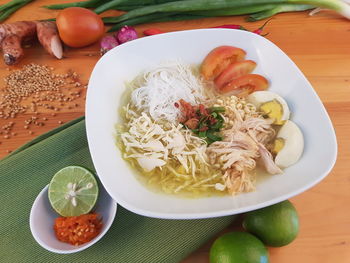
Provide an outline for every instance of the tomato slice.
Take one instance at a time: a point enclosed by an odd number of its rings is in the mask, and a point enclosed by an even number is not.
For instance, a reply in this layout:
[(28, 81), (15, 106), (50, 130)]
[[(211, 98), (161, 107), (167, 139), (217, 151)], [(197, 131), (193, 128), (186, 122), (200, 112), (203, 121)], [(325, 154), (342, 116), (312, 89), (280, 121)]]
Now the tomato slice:
[(249, 94), (255, 91), (264, 90), (268, 89), (268, 82), (266, 78), (260, 75), (256, 74), (247, 74), (232, 80), (228, 83), (222, 87), (218, 89), (218, 92), (224, 94), (235, 95), (241, 97), (247, 96)]
[(229, 65), (214, 81), (216, 87), (219, 88), (230, 82), (232, 80), (239, 77), (250, 73), (255, 69), (256, 65), (255, 61), (249, 60), (245, 60), (243, 61), (239, 61)]
[(236, 47), (230, 46), (219, 46), (211, 51), (205, 58), (202, 63), (200, 71), (203, 77), (207, 80), (216, 78), (227, 66), (235, 62), (243, 60), (246, 54), (244, 50)]

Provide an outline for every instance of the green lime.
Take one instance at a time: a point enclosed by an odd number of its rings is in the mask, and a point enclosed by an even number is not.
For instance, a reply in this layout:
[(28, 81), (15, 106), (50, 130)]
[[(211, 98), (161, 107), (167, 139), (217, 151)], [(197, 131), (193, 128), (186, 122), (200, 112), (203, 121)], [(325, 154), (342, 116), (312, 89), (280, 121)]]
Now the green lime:
[(98, 184), (93, 174), (85, 168), (78, 166), (68, 166), (57, 172), (53, 177), (49, 185), (48, 194), (50, 203), (54, 210), (62, 216), (66, 217), (71, 216), (77, 216), (89, 213), (95, 205), (98, 197)]
[(278, 247), (286, 245), (292, 242), (296, 237), (298, 233), (299, 229), (299, 221), (297, 212), (295, 208), (292, 203), (287, 200), (280, 203), (267, 207), (247, 213), (243, 222), (243, 227), (249, 232), (255, 235), (264, 242), (268, 246)]
[(252, 234), (245, 232), (231, 232), (223, 235), (215, 240), (210, 250), (210, 263), (269, 263), (268, 252), (266, 248), (262, 242)]

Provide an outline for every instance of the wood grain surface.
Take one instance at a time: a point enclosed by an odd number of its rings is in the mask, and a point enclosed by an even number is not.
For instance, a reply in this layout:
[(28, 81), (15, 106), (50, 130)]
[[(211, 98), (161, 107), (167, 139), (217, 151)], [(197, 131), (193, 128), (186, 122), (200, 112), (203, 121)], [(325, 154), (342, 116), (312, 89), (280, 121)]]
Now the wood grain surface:
[[(318, 263), (345, 263), (350, 262), (350, 176), (348, 170), (350, 166), (350, 59), (350, 22), (331, 12), (324, 12), (312, 17), (308, 16), (307, 12), (300, 13), (280, 14), (274, 17), (267, 26), (265, 30), (269, 33), (266, 37), (280, 47), (297, 65), (309, 80), (320, 97), (330, 116), (337, 134), (338, 146), (338, 157), (335, 167), (325, 179), (313, 188), (291, 199), (299, 213), (301, 226), (299, 235), (295, 241), (289, 245), (281, 248), (269, 248), (271, 263), (293, 263), (297, 262)], [(4, 139), (4, 134), (0, 134), (0, 158), (4, 157), (11, 151), (41, 134), (79, 116), (84, 114), (84, 94), (72, 106), (67, 104), (60, 106), (58, 111), (46, 109), (39, 109), (36, 116), (40, 119), (46, 118), (43, 126), (33, 125), (26, 129), (25, 121), (34, 114), (30, 112), (12, 119), (0, 119), (0, 132), (4, 125), (10, 122), (15, 123), (8, 139)], [(14, 67), (8, 67), (1, 60), (0, 65), (0, 96), (3, 92), (4, 83), (1, 79), (13, 71), (29, 63), (45, 64), (56, 69), (57, 72), (76, 71), (82, 84), (87, 84), (92, 70), (95, 64), (100, 57), (98, 44), (79, 49), (65, 48), (63, 60), (57, 60), (46, 53), (38, 43), (34, 43), (31, 47), (25, 50), (25, 59), (18, 65)], [(251, 30), (256, 29), (263, 21), (251, 23), (245, 21), (243, 17), (226, 17), (186, 21), (141, 25), (136, 27), (140, 37), (144, 29), (155, 26), (165, 31), (175, 31), (189, 29), (205, 28), (225, 24), (241, 24)], [(41, 8), (42, 5), (61, 2), (57, 0), (40, 0), (26, 6), (7, 20), (9, 22), (21, 20), (34, 20), (55, 17), (58, 12)], [(181, 263), (203, 263), (208, 262), (208, 252), (214, 237), (208, 237), (208, 242)], [(240, 220), (237, 221), (223, 232), (240, 229)], [(81, 87), (81, 95), (87, 91)]]

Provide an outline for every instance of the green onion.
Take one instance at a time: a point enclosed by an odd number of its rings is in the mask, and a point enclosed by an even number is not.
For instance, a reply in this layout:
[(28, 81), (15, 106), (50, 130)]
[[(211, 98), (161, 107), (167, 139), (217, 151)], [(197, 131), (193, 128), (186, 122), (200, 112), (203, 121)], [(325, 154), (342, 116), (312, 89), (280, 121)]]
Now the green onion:
[(198, 136), (202, 138), (206, 137), (207, 133), (206, 131), (200, 131), (198, 134)]
[(109, 1), (97, 7), (94, 11), (95, 12), (98, 14), (108, 10), (113, 9), (121, 10), (121, 9), (117, 7), (122, 6), (128, 6), (132, 7), (134, 6), (138, 6), (142, 7), (148, 5), (154, 5), (171, 2), (174, 2), (174, 0), (131, 0), (133, 1), (127, 0), (111, 0), (113, 1)]
[[(155, 14), (154, 14), (138, 17), (121, 22), (114, 25), (108, 31), (108, 32), (112, 32), (117, 30), (124, 26), (125, 25), (129, 25), (129, 26), (146, 23), (150, 23), (172, 21), (192, 20), (195, 19), (206, 18), (206, 16), (198, 15), (183, 14), (167, 13), (157, 13)], [(106, 23), (110, 23), (108, 17), (106, 17), (102, 20)]]
[(269, 9), (253, 14), (252, 14), (248, 17), (248, 21), (256, 21), (271, 17), (272, 16), (279, 13), (288, 12), (299, 11), (303, 11), (315, 8), (315, 6), (309, 5), (288, 4), (287, 4), (280, 4), (282, 5), (277, 5)]
[(13, 0), (9, 2), (0, 6), (0, 21), (2, 21), (8, 18), (9, 16), (22, 7), (33, 1), (34, 0)]
[(212, 112), (220, 113), (221, 112), (225, 112), (225, 108), (223, 107), (211, 107), (208, 109)]
[(239, 8), (229, 8), (221, 9), (198, 11), (193, 11), (188, 13), (194, 14), (210, 16), (210, 17), (217, 16), (226, 16), (243, 15), (250, 14), (267, 10), (274, 8), (277, 4), (257, 4), (255, 5), (243, 6)]
[(7, 9), (8, 8), (10, 8), (16, 5), (21, 2), (24, 2), (22, 1), (15, 0), (11, 1), (0, 6), (0, 11), (3, 11)]
[[(133, 10), (123, 15), (112, 18), (109, 18), (108, 22), (113, 23), (118, 23), (133, 18), (156, 13), (179, 12), (206, 11), (212, 10), (235, 9), (246, 8), (247, 13), (253, 13), (254, 7), (258, 4), (306, 4), (327, 8), (334, 10), (346, 17), (350, 19), (350, 6), (342, 1), (340, 0), (218, 0), (214, 1), (208, 0), (188, 0), (186, 1), (178, 1), (155, 5), (147, 6)], [(248, 7), (252, 8), (250, 11)]]
[(220, 131), (220, 130), (223, 126), (223, 121), (218, 121), (218, 122), (213, 125), (212, 125), (210, 129), (214, 131)]
[(56, 4), (44, 6), (42, 6), (48, 9), (64, 9), (70, 7), (75, 7), (92, 8), (96, 8), (101, 4), (106, 3), (109, 1), (107, 0), (87, 0), (89, 1), (84, 1), (68, 3), (60, 4)]
[(2, 12), (1, 11), (0, 17), (0, 21), (4, 21), (5, 20), (13, 13), (25, 5), (27, 4), (25, 3), (21, 3), (23, 4), (18, 4), (12, 7), (10, 7), (6, 10)]
[(232, 1), (226, 0), (218, 0), (214, 1), (206, 0), (188, 0), (186, 1), (178, 1), (161, 4), (157, 5), (145, 6), (145, 7), (133, 10), (123, 15), (112, 18), (110, 18), (108, 22), (115, 23), (127, 20), (131, 18), (142, 16), (155, 13), (162, 12), (185, 12), (205, 10), (213, 10), (218, 9), (229, 8), (232, 4), (232, 7), (239, 7), (248, 5), (243, 2), (250, 2), (253, 0), (230, 0)]
[[(115, 7), (111, 8), (111, 10), (127, 11), (129, 11), (143, 7), (145, 6), (142, 5), (122, 5)], [(94, 12), (99, 14), (100, 13), (96, 12), (96, 9), (92, 11), (94, 11)]]
[(207, 138), (208, 138), (213, 141), (221, 141), (222, 139), (222, 137), (214, 134), (210, 132), (206, 132), (208, 133), (206, 134)]

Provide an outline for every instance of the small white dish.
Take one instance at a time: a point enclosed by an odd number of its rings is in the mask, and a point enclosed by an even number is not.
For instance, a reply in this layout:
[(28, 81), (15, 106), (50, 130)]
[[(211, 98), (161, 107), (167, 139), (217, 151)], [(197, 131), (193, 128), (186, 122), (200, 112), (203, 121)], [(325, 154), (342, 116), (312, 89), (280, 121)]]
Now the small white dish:
[[(246, 31), (227, 29), (201, 29), (168, 33), (138, 39), (119, 46), (108, 52), (98, 61), (92, 73), (89, 83), (86, 106), (86, 124), (88, 143), (93, 162), (102, 183), (114, 200), (127, 209), (136, 213), (151, 217), (174, 219), (190, 219), (215, 217), (241, 213), (257, 209), (280, 202), (303, 192), (322, 180), (331, 170), (336, 161), (337, 151), (337, 144), (334, 129), (327, 113), (319, 98), (309, 82), (295, 64), (281, 49), (264, 37)], [(254, 73), (260, 74), (266, 77), (270, 83), (269, 90), (277, 93), (286, 100), (291, 111), (291, 118), (300, 128), (304, 136), (305, 145), (303, 154), (300, 160), (294, 165), (285, 169), (283, 174), (279, 175), (259, 177), (256, 187), (256, 191), (235, 196), (229, 196), (187, 199), (172, 195), (156, 193), (144, 186), (136, 177), (134, 172), (122, 157), (122, 153), (117, 147), (115, 141), (115, 126), (121, 119), (119, 115), (122, 94), (125, 90), (125, 83), (132, 80), (143, 71), (151, 68), (167, 60), (179, 59), (186, 63), (193, 65), (199, 65), (207, 54), (214, 48), (222, 45), (230, 45), (244, 49), (247, 53), (246, 59), (254, 60), (257, 64)]]
[(95, 211), (101, 215), (103, 226), (99, 235), (89, 242), (79, 246), (74, 246), (60, 241), (56, 238), (53, 227), (55, 218), (60, 217), (52, 208), (49, 202), (48, 195), (48, 184), (38, 195), (33, 204), (30, 214), (30, 229), (35, 240), (44, 248), (52, 252), (62, 254), (68, 254), (81, 251), (91, 246), (101, 239), (108, 230), (113, 222), (117, 211), (117, 204), (108, 194), (102, 186), (99, 187), (100, 191)]

